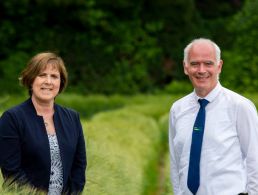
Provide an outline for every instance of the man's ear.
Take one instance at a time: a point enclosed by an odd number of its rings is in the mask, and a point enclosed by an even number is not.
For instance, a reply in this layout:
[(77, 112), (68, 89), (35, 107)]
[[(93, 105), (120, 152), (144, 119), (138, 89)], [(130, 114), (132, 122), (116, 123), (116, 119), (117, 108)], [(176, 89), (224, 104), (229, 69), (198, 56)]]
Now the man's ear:
[(183, 64), (184, 72), (187, 76), (188, 74), (187, 67), (185, 66), (187, 66), (185, 62), (183, 60)]
[(219, 73), (221, 73), (222, 68), (223, 64), (223, 60), (220, 60), (219, 65), (218, 63), (219, 69)]

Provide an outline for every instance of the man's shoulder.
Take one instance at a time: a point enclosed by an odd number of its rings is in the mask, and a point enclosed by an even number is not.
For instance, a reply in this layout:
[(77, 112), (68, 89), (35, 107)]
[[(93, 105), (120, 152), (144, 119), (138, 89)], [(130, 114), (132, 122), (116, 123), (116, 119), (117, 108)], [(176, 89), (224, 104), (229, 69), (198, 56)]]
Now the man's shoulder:
[(173, 104), (177, 105), (178, 104), (186, 103), (192, 100), (193, 98), (193, 92), (191, 93), (186, 95), (180, 98), (173, 103)]
[(239, 105), (252, 105), (253, 107), (254, 103), (251, 100), (244, 96), (238, 93), (227, 88), (223, 87), (223, 93), (228, 100), (229, 103), (231, 103)]
[(234, 100), (236, 101), (241, 100), (246, 101), (250, 101), (249, 99), (242, 95), (230, 89), (223, 87), (222, 90), (223, 88), (224, 95), (230, 98), (234, 101)]
[(171, 107), (171, 111), (173, 109), (176, 109), (186, 105), (192, 102), (194, 97), (193, 94), (194, 94), (193, 92), (187, 95), (182, 97), (174, 102), (173, 103)]

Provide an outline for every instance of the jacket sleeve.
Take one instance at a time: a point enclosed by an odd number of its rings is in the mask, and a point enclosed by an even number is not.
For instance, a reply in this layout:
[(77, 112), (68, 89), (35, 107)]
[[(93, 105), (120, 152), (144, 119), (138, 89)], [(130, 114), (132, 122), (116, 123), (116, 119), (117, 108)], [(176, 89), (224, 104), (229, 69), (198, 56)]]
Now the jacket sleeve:
[(2, 173), (4, 178), (5, 184), (10, 185), (14, 183), (17, 183), (22, 185), (27, 184), (28, 180), (25, 173), (21, 168), (21, 135), (20, 126), (18, 121), (15, 116), (15, 114), (10, 112), (6, 111), (2, 116), (0, 120), (0, 164)]
[(76, 148), (76, 150), (73, 162), (70, 176), (69, 181), (70, 179), (70, 188), (71, 194), (78, 194), (83, 191), (83, 190), (85, 183), (85, 172), (87, 164), (86, 155), (86, 150), (84, 136), (82, 127), (78, 113), (76, 113), (77, 128), (78, 128), (79, 133), (78, 140)]

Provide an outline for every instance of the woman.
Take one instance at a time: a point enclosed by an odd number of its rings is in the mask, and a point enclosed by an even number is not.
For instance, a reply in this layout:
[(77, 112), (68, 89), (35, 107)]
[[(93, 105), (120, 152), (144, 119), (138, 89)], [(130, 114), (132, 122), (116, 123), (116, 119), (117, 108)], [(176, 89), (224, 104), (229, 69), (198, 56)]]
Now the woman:
[(75, 194), (79, 193), (83, 190), (85, 183), (86, 153), (83, 132), (78, 113), (70, 109), (61, 106), (54, 103), (56, 96), (63, 91), (67, 84), (67, 74), (65, 66), (62, 59), (55, 54), (47, 52), (38, 54), (31, 59), (26, 68), (22, 71), (20, 79), (22, 85), (29, 90), (30, 98), (21, 104), (4, 112), (0, 121), (0, 156), (1, 170), (6, 184), (14, 183), (20, 185), (27, 185), (38, 190), (48, 192), (48, 194)]

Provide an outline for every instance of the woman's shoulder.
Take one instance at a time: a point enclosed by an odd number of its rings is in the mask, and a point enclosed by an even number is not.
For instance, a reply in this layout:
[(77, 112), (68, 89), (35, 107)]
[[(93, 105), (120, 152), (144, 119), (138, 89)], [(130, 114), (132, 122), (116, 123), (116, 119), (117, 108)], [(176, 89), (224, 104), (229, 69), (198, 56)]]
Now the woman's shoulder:
[(20, 114), (26, 112), (26, 111), (29, 106), (29, 99), (23, 102), (13, 106), (7, 109), (4, 113), (17, 114), (17, 113)]
[(56, 111), (61, 114), (69, 115), (74, 116), (78, 116), (79, 114), (77, 111), (71, 108), (63, 106), (59, 104), (55, 104), (54, 107), (55, 111)]
[(30, 118), (29, 110), (31, 109), (29, 105), (29, 100), (27, 100), (19, 104), (12, 107), (11, 107), (2, 113), (1, 117), (1, 121), (7, 122), (9, 121), (16, 122), (26, 120), (29, 118)]

